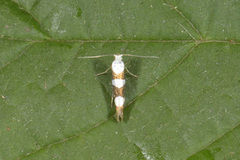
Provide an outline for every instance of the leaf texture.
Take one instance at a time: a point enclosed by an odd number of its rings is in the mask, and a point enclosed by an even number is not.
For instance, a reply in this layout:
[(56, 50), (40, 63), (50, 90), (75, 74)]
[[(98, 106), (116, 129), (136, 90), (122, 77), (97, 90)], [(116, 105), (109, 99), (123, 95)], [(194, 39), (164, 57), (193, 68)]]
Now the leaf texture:
[[(178, 160), (187, 159), (192, 160), (239, 159), (240, 149), (240, 99), (240, 64), (240, 31), (240, 2), (236, 0), (220, 0), (216, 1), (202, 0), (191, 1), (187, 0), (118, 0), (90, 0), (54, 0), (50, 1), (42, 0), (0, 0), (0, 149), (0, 160), (11, 159), (27, 160), (38, 159), (135, 159)], [(160, 59), (150, 59), (131, 57), (122, 57), (129, 71), (139, 76), (136, 78), (126, 75), (124, 123), (117, 123), (115, 117), (115, 109), (110, 107), (112, 92), (110, 72), (97, 77), (95, 75), (104, 71), (111, 66), (113, 56), (96, 59), (79, 59), (79, 57), (107, 54), (118, 54), (156, 56)]]

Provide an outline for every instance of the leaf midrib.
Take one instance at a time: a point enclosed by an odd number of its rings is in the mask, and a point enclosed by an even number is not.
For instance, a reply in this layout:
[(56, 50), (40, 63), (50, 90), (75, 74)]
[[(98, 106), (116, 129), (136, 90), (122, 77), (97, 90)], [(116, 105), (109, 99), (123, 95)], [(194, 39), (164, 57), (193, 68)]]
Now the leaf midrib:
[(5, 37), (0, 37), (0, 40), (15, 41), (25, 42), (40, 43), (45, 43), (49, 42), (49, 43), (53, 42), (66, 43), (103, 43), (192, 43), (190, 42), (195, 43), (201, 44), (204, 43), (218, 43), (231, 44), (240, 45), (240, 43), (239, 41), (231, 40), (226, 40), (208, 39), (210, 40), (204, 39), (200, 39), (192, 40), (194, 39), (176, 40), (178, 39), (174, 40), (137, 40), (97, 40), (79, 39), (68, 39), (70, 40), (63, 39), (65, 40), (60, 39), (56, 39), (40, 40), (24, 39), (20, 39)]

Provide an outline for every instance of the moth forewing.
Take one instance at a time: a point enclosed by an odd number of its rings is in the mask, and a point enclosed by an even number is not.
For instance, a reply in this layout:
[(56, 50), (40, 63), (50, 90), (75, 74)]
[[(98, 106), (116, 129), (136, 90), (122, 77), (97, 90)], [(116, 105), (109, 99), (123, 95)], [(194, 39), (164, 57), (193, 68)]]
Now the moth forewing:
[(122, 55), (114, 55), (115, 59), (112, 63), (112, 79), (113, 91), (113, 95), (114, 101), (116, 108), (116, 109), (117, 120), (118, 122), (120, 117), (122, 122), (123, 119), (123, 111), (125, 99), (124, 96), (124, 88), (125, 82), (124, 67), (125, 69), (124, 63), (122, 60)]

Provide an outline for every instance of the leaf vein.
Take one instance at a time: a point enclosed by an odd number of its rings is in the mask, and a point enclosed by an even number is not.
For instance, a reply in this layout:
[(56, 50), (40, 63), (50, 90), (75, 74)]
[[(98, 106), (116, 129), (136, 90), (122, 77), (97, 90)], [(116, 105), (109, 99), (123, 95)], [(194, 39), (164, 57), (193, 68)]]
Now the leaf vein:
[(4, 69), (4, 68), (18, 59), (27, 52), (27, 50), (35, 43), (31, 43), (27, 46), (25, 47), (27, 48), (23, 49), (23, 50), (20, 54), (11, 61), (7, 63), (0, 68), (0, 70)]
[[(195, 26), (190, 20), (190, 19), (186, 17), (183, 13), (183, 12), (176, 8), (178, 7), (174, 5), (170, 0), (166, 0), (166, 1), (168, 4), (163, 3), (165, 4), (163, 5), (170, 7), (170, 8), (175, 10), (178, 14), (184, 18), (195, 31), (200, 37), (200, 39), (203, 39), (202, 36), (198, 30)], [(191, 37), (193, 38), (192, 35)]]
[(59, 141), (54, 142), (46, 146), (44, 146), (38, 149), (33, 151), (34, 152), (28, 153), (25, 155), (21, 157), (17, 158), (17, 160), (20, 160), (30, 156), (39, 152), (47, 148), (51, 148), (53, 146), (64, 143), (64, 142), (80, 137), (82, 135), (84, 135), (89, 132), (101, 125), (105, 123), (111, 119), (113, 117), (110, 117), (101, 122), (94, 125), (90, 128), (78, 134), (64, 139)]
[(196, 43), (183, 58), (171, 69), (161, 78), (152, 85), (145, 91), (140, 94), (127, 105), (129, 105), (136, 101), (137, 99), (145, 94), (151, 89), (157, 85), (167, 77), (169, 76), (169, 74), (176, 70), (183, 62), (190, 54), (199, 44), (200, 43)]
[(240, 42), (233, 40), (219, 40), (215, 39), (211, 40), (174, 40), (81, 40), (83, 39), (76, 40), (78, 39), (70, 40), (72, 39), (66, 40), (59, 40), (53, 39), (45, 40), (41, 40), (23, 39), (18, 39), (6, 37), (0, 37), (0, 40), (18, 41), (27, 42), (39, 43), (50, 42), (68, 43), (78, 43), (76, 42), (83, 43), (125, 43), (123, 42), (128, 43), (184, 43), (195, 42), (200, 44), (201, 43), (225, 43), (229, 44), (240, 45)]
[(18, 3), (16, 1), (12, 0), (10, 1), (15, 4), (20, 8), (18, 9), (20, 9), (30, 16), (31, 18), (32, 16), (32, 19), (36, 22), (36, 26), (37, 24), (41, 29), (42, 32), (50, 38), (52, 38), (52, 37), (49, 33), (43, 26), (41, 22), (31, 13)]
[(202, 151), (206, 148), (208, 147), (219, 140), (224, 136), (231, 132), (236, 128), (240, 126), (240, 122), (238, 123), (234, 126), (228, 131), (218, 137), (209, 143), (199, 150), (193, 153), (187, 158), (185, 159), (187, 159), (198, 153)]

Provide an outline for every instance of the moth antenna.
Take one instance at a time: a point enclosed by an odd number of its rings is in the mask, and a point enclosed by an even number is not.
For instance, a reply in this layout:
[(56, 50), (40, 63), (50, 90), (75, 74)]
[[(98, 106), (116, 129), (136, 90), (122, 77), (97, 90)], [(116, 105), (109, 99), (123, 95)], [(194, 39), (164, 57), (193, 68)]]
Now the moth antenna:
[(136, 57), (141, 58), (160, 58), (156, 56), (146, 56), (136, 55), (126, 54), (122, 54), (122, 56)]
[[(158, 58), (160, 57), (154, 56), (146, 56), (138, 55), (124, 54), (115, 54), (118, 55), (127, 56), (131, 57), (146, 58)], [(90, 58), (94, 59), (92, 58), (98, 58), (110, 56), (115, 56), (113, 55), (98, 55), (94, 56), (89, 56), (77, 57), (80, 59), (92, 59)]]
[(110, 56), (114, 56), (112, 55), (99, 55), (95, 56), (89, 56), (77, 57), (81, 59), (85, 59), (98, 58)]

